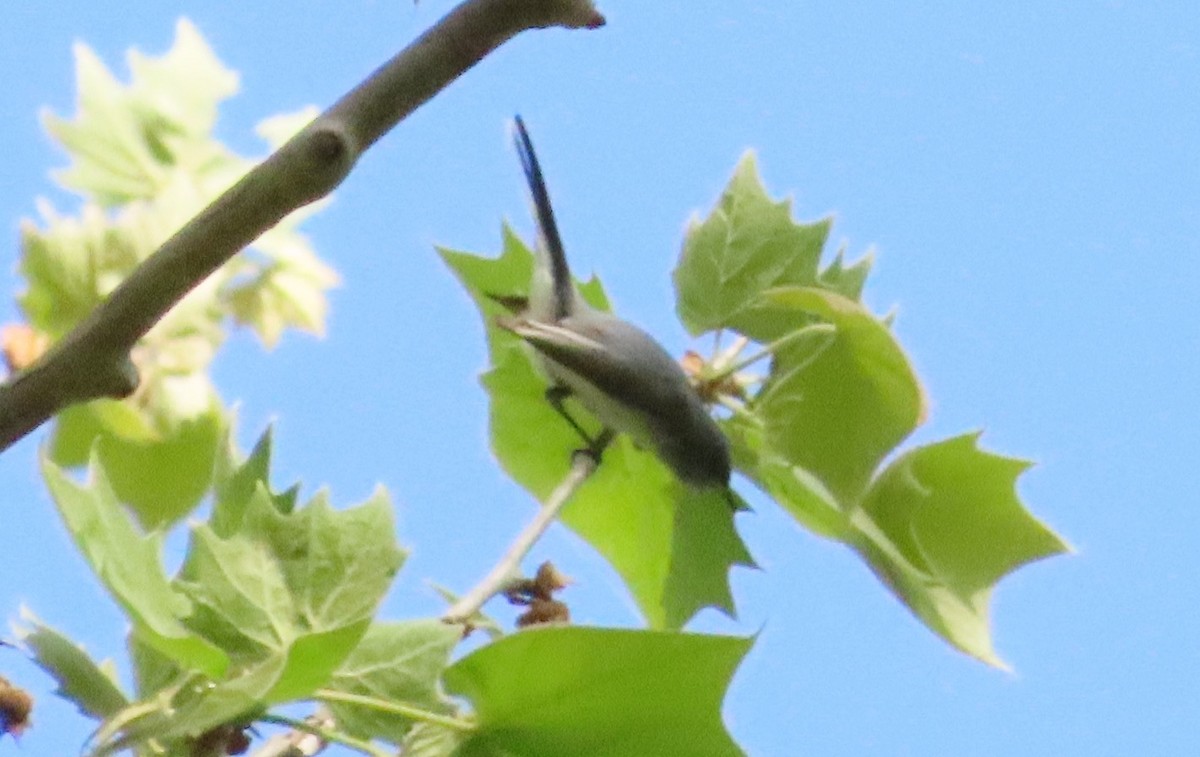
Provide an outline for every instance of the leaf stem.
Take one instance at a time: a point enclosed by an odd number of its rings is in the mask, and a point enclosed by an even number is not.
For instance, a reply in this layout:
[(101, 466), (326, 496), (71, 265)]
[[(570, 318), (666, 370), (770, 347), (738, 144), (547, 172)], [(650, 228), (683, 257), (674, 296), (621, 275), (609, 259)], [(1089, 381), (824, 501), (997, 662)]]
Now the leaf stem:
[(833, 324), (825, 323), (816, 323), (793, 331), (768, 344), (758, 351), (736, 363), (730, 365), (722, 369), (708, 380), (718, 382), (741, 371), (760, 360), (801, 339), (810, 337), (814, 335), (835, 334), (836, 328)]
[[(334, 728), (323, 726), (308, 719), (300, 720), (280, 715), (269, 714), (258, 717), (257, 721), (291, 727), (292, 732), (274, 745), (270, 742), (257, 752), (253, 757), (290, 757), (297, 754), (310, 757), (324, 750), (328, 743), (338, 743), (372, 757), (390, 757), (390, 752), (375, 746), (369, 742), (352, 737)], [(298, 732), (317, 737), (311, 741), (299, 741), (293, 736)]]
[[(556, 518), (561, 509), (579, 487), (596, 469), (596, 457), (590, 454), (576, 454), (569, 472), (549, 496), (536, 515), (517, 536), (501, 558), (487, 575), (448, 609), (441, 618), (446, 623), (468, 625), (471, 619), (490, 598), (503, 591), (519, 573), (519, 564)], [(611, 436), (607, 436), (600, 445), (601, 449)]]
[(403, 703), (329, 689), (318, 689), (313, 696), (322, 702), (347, 704), (370, 708), (378, 711), (401, 716), (409, 719), (427, 723), (462, 732), (468, 732), (476, 728), (473, 723), (464, 719), (439, 714)]

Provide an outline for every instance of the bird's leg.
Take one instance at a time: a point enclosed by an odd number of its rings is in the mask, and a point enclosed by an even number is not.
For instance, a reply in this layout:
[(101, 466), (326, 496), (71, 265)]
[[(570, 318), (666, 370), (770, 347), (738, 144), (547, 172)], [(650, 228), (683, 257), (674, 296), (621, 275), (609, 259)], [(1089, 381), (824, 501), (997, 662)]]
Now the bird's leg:
[(560, 385), (555, 385), (548, 388), (545, 393), (546, 400), (557, 413), (569, 424), (585, 443), (585, 449), (576, 450), (576, 454), (589, 454), (598, 466), (600, 462), (602, 453), (613, 438), (613, 432), (609, 429), (605, 428), (594, 438), (577, 422), (564, 405), (566, 399), (571, 393), (567, 387)]

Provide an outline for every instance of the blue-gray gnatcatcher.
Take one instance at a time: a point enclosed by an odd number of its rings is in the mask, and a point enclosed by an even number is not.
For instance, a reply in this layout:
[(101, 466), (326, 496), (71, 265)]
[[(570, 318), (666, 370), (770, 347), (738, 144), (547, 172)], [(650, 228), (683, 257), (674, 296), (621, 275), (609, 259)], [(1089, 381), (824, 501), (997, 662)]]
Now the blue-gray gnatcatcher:
[(519, 318), (507, 319), (500, 324), (525, 340), (533, 349), (536, 361), (553, 386), (546, 396), (598, 453), (600, 449), (562, 409), (562, 399), (571, 394), (612, 432), (625, 433), (641, 446), (653, 451), (684, 483), (699, 488), (728, 487), (731, 471), (729, 445), (679, 364), (650, 335), (627, 321), (589, 306), (575, 288), (537, 158), (522, 119), (517, 115), (515, 142), (532, 195), (540, 233), (527, 308)]

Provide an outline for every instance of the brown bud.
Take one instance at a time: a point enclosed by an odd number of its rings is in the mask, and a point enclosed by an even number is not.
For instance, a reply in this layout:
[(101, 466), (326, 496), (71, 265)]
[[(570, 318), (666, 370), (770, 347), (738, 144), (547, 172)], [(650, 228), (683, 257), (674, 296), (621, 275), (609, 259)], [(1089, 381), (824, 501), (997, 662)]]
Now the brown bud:
[(24, 690), (14, 686), (6, 678), (0, 677), (0, 733), (10, 733), (15, 737), (19, 737), (30, 725), (30, 716), (33, 706), (33, 698)]
[(570, 624), (570, 618), (569, 609), (566, 604), (552, 599), (544, 599), (538, 598), (531, 602), (527, 611), (523, 613), (516, 619), (517, 628), (526, 628), (534, 625), (557, 624)]

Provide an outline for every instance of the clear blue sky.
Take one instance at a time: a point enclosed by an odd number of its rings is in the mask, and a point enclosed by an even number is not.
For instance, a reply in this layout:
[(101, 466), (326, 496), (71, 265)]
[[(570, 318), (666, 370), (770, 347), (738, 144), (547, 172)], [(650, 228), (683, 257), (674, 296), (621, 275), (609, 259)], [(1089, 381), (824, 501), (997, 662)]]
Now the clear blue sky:
[[(687, 343), (673, 316), (669, 275), (687, 216), (709, 208), (744, 148), (754, 147), (771, 191), (795, 196), (798, 217), (838, 216), (832, 239), (879, 252), (866, 298), (878, 312), (899, 306), (898, 329), (932, 395), (933, 413), (918, 442), (984, 427), (987, 448), (1039, 461), (1020, 486), (1027, 504), (1079, 548), (1078, 556), (1036, 564), (1002, 584), (995, 599), (995, 641), (1016, 674), (999, 673), (952, 651), (909, 616), (850, 552), (810, 536), (767, 506), (738, 524), (765, 571), (735, 574), (741, 623), (703, 615), (696, 628), (760, 636), (726, 700), (726, 719), (752, 755), (1062, 755), (1183, 754), (1193, 749), (1200, 702), (1200, 511), (1194, 474), (1200, 457), (1196, 393), (1200, 383), (1200, 13), (1193, 2), (926, 3), (922, 4), (608, 2), (603, 31), (529, 33), (488, 59), (375, 146), (309, 230), (318, 250), (343, 273), (326, 340), (291, 337), (269, 356), (243, 335), (221, 357), (216, 376), (225, 398), (239, 401), (244, 445), (275, 419), (279, 473), (313, 488), (328, 483), (339, 503), (357, 502), (383, 481), (399, 503), (401, 538), (416, 550), (384, 610), (394, 618), (438, 612), (424, 578), (462, 589), (478, 578), (532, 510), (526, 495), (500, 475), (486, 448), (482, 334), (474, 312), (431, 246), (496, 251), (504, 217), (528, 232), (527, 203), (505, 126), (514, 111), (525, 115), (540, 149), (574, 266), (601, 274), (621, 311), (678, 351)], [(15, 0), (0, 11), (1, 214), (6, 295), (16, 292), (17, 219), (32, 215), (37, 194), (70, 206), (46, 175), (65, 161), (39, 127), (38, 108), (73, 113), (72, 40), (85, 40), (120, 71), (128, 45), (158, 54), (170, 44), (177, 16), (192, 18), (225, 62), (242, 73), (243, 92), (222, 112), (220, 134), (245, 153), (259, 150), (250, 128), (263, 115), (331, 100), (449, 9), (445, 0), (204, 2), (44, 3)], [(34, 468), (38, 436), (0, 457), (0, 616), (14, 618), (22, 602), (102, 656), (122, 654), (120, 618), (72, 550)], [(613, 574), (577, 540), (559, 531), (538, 549), (580, 580), (568, 596), (581, 623), (631, 625), (638, 620)], [(36, 725), (19, 747), (0, 741), (0, 754), (74, 755), (89, 725), (52, 696), (45, 677), (10, 650), (0, 649), (0, 671), (39, 695)]]

